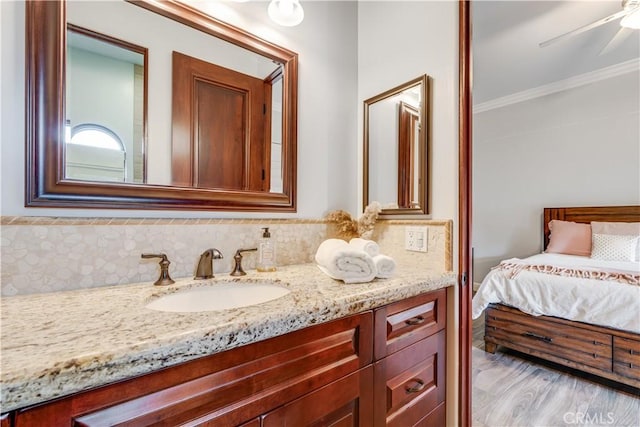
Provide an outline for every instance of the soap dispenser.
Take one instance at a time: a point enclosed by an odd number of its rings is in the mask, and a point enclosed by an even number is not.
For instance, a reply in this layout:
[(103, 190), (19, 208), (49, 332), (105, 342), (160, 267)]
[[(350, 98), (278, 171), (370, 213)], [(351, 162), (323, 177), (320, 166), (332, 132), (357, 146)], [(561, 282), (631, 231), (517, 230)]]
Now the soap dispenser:
[(271, 235), (268, 226), (264, 228), (262, 228), (263, 234), (258, 246), (258, 259), (256, 268), (258, 272), (271, 272), (276, 271), (276, 266), (275, 262), (276, 258), (276, 249), (275, 245), (271, 239)]

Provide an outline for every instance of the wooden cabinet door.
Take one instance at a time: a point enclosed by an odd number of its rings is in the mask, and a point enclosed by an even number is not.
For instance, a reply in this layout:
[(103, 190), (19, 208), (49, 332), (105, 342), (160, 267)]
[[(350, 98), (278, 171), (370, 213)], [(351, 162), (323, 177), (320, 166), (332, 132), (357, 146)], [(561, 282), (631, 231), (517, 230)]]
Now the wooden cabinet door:
[(262, 427), (283, 427), (287, 426), (304, 427), (353, 427), (360, 426), (367, 427), (372, 425), (372, 411), (373, 369), (371, 365), (306, 395), (288, 404), (265, 415), (262, 423)]
[(423, 424), (426, 416), (445, 400), (445, 355), (446, 339), (445, 330), (403, 349), (374, 364), (374, 426), (379, 427), (385, 426), (406, 427), (425, 425), (430, 424)]

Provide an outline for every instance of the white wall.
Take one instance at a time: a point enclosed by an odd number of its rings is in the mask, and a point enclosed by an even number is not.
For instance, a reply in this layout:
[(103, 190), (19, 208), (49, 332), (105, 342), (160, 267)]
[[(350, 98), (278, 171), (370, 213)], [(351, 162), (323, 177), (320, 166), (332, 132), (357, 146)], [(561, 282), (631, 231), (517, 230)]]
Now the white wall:
[(476, 114), (473, 118), (473, 236), (475, 281), (480, 282), (490, 267), (496, 265), (501, 259), (531, 255), (542, 251), (542, 209), (546, 207), (567, 206), (596, 206), (640, 203), (640, 73), (636, 71), (575, 88)]
[(399, 95), (376, 103), (369, 106), (369, 154), (368, 158), (369, 166), (369, 175), (368, 179), (369, 191), (369, 200), (381, 202), (382, 207), (398, 208), (398, 159)]
[[(458, 89), (458, 3), (451, 1), (359, 1), (358, 16), (358, 117), (362, 120), (362, 101), (425, 74), (432, 78), (431, 93), (432, 120), (431, 139), (431, 217), (435, 219), (444, 218), (457, 218), (457, 165), (458, 127), (457, 123)], [(362, 139), (362, 129), (359, 130), (360, 147)], [(362, 183), (362, 172), (357, 179)]]
[[(134, 65), (130, 63), (76, 48), (68, 48), (67, 53), (68, 68), (66, 89), (67, 103), (66, 117), (72, 127), (83, 124), (95, 124), (103, 126), (115, 133), (124, 145), (126, 160), (126, 175), (129, 181), (133, 183), (134, 135)], [(120, 172), (118, 180), (122, 181), (124, 174)], [(139, 143), (135, 145), (142, 151)]]
[[(306, 17), (302, 24), (291, 28), (279, 27), (269, 22), (266, 12), (267, 2), (253, 2), (232, 4), (234, 9), (208, 10), (223, 20), (247, 29), (268, 40), (299, 53), (298, 170), (298, 209), (296, 214), (277, 214), (281, 217), (318, 218), (331, 209), (344, 209), (355, 212), (357, 204), (357, 130), (357, 112), (355, 107), (357, 92), (357, 2), (323, 2), (305, 2)], [(1, 76), (2, 80), (2, 160), (1, 215), (65, 216), (232, 217), (273, 217), (273, 214), (199, 212), (110, 210), (46, 209), (24, 208), (24, 114), (25, 108), (24, 85), (24, 2), (0, 2), (1, 12), (2, 50)], [(194, 2), (198, 7), (225, 6), (202, 2)]]

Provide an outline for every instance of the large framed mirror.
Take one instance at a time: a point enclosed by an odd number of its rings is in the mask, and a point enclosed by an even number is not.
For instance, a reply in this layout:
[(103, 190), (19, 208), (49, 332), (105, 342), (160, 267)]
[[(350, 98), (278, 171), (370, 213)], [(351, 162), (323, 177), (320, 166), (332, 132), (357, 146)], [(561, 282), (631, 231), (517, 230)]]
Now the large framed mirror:
[[(26, 76), (27, 98), (26, 207), (112, 208), (292, 212), (296, 210), (297, 92), (297, 54), (216, 19), (178, 1), (131, 0), (106, 2), (58, 1), (52, 2), (26, 1)], [(124, 70), (117, 78), (111, 72), (112, 68)]]
[(363, 158), (363, 207), (374, 201), (378, 201), (382, 207), (382, 215), (424, 215), (429, 213), (429, 181), (428, 177), (429, 145), (429, 76), (423, 75), (417, 78), (381, 93), (364, 101)]

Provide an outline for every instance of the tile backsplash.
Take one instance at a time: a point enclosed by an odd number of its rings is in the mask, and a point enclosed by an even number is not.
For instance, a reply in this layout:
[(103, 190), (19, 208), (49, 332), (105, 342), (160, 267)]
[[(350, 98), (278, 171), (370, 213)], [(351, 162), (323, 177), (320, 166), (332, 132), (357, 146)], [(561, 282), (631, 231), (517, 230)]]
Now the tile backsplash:
[[(0, 245), (1, 287), (3, 296), (60, 291), (149, 281), (154, 282), (159, 274), (158, 259), (141, 259), (141, 253), (165, 253), (171, 262), (169, 270), (173, 278), (192, 276), (201, 253), (209, 248), (218, 248), (225, 258), (214, 261), (214, 273), (226, 273), (233, 269), (233, 254), (237, 249), (256, 247), (263, 227), (270, 227), (272, 237), (277, 245), (277, 265), (286, 265), (312, 262), (316, 249), (324, 239), (331, 237), (331, 227), (324, 220), (234, 219), (158, 219), (15, 217), (2, 217)], [(417, 262), (447, 271), (451, 270), (451, 221), (378, 221), (373, 237), (380, 245), (383, 252), (395, 258), (398, 264)], [(428, 253), (408, 252), (404, 250), (404, 226), (414, 224), (428, 225), (429, 229)], [(254, 252), (244, 255), (243, 266), (246, 271), (255, 268), (256, 256)]]

